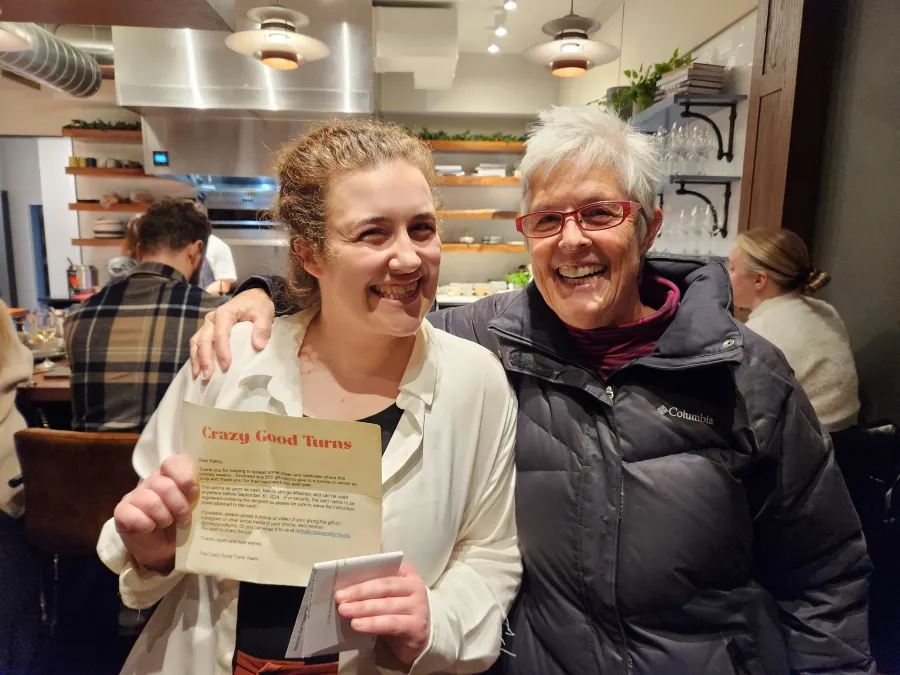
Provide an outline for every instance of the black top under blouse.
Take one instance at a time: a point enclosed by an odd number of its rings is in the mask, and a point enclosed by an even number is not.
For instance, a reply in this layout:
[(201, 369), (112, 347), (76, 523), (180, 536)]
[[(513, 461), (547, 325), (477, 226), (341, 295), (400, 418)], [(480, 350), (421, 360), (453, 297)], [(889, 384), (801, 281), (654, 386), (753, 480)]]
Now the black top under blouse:
[[(305, 587), (270, 585), (241, 582), (239, 587), (238, 611), (235, 650), (260, 659), (284, 660), (294, 626), (304, 595)], [(394, 404), (380, 412), (359, 421), (378, 425), (381, 429), (382, 451), (383, 455), (402, 417), (402, 410)], [(337, 658), (333, 655), (303, 660), (307, 663), (332, 662)]]

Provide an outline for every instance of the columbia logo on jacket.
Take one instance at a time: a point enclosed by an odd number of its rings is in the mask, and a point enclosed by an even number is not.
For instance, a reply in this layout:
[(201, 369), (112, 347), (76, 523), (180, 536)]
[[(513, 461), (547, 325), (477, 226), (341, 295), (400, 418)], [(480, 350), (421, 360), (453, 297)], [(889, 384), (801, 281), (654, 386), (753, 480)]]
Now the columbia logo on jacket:
[(660, 405), (657, 409), (661, 415), (697, 422), (710, 426), (714, 426), (714, 421), (709, 415), (691, 413), (680, 409), (674, 406), (668, 407), (664, 405)]

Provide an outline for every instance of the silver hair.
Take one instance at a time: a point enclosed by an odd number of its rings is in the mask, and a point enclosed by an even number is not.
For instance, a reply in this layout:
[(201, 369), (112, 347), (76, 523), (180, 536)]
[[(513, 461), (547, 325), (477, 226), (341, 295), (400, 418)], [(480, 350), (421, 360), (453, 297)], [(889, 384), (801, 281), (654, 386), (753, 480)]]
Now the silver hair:
[(661, 157), (652, 137), (639, 131), (629, 123), (623, 121), (615, 114), (597, 106), (575, 107), (555, 106), (539, 112), (537, 122), (530, 131), (525, 155), (520, 165), (523, 189), (522, 213), (529, 212), (535, 188), (541, 180), (562, 163), (573, 163), (572, 169), (578, 174), (585, 174), (596, 169), (610, 169), (616, 173), (620, 184), (629, 198), (642, 204), (642, 213), (638, 220), (638, 234), (641, 240), (646, 233), (648, 222), (652, 221), (662, 174)]

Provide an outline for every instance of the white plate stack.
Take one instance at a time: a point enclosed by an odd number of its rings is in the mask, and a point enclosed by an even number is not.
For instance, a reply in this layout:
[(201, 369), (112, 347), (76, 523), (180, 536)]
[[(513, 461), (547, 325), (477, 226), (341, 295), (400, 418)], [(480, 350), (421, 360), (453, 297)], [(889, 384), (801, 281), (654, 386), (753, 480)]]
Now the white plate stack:
[(476, 175), (486, 177), (505, 177), (507, 173), (507, 165), (499, 163), (480, 163), (476, 168)]
[(435, 166), (435, 170), (438, 175), (443, 175), (460, 176), (465, 174), (461, 165), (443, 165), (439, 164)]
[(125, 223), (118, 219), (110, 218), (97, 218), (93, 224), (94, 238), (103, 239), (124, 238), (125, 234)]

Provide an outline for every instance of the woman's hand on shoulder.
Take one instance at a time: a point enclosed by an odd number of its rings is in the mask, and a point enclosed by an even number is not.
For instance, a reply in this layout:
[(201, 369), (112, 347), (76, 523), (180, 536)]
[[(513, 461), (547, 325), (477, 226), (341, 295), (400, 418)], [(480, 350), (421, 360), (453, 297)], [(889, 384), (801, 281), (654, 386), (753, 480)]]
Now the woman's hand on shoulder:
[(231, 364), (231, 332), (236, 323), (251, 321), (253, 325), (251, 343), (255, 350), (262, 350), (268, 342), (270, 336), (275, 314), (274, 304), (266, 292), (260, 289), (252, 289), (241, 293), (205, 316), (204, 324), (190, 340), (191, 371), (194, 378), (202, 373), (205, 380), (209, 379), (215, 371), (215, 360), (217, 359), (222, 371), (227, 371)]
[(380, 578), (349, 587), (335, 594), (339, 613), (342, 617), (351, 619), (351, 626), (357, 632), (379, 636), (403, 663), (411, 664), (424, 652), (430, 641), (431, 617), (426, 585), (410, 563), (403, 563), (396, 576)]
[(166, 574), (173, 569), (175, 554), (175, 526), (190, 524), (192, 503), (199, 490), (191, 460), (183, 455), (167, 457), (158, 470), (142, 481), (136, 489), (126, 495), (115, 508), (114, 515), (115, 526), (125, 546), (134, 559), (146, 568)]

